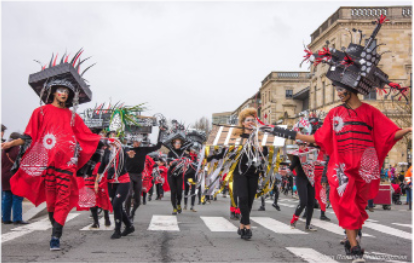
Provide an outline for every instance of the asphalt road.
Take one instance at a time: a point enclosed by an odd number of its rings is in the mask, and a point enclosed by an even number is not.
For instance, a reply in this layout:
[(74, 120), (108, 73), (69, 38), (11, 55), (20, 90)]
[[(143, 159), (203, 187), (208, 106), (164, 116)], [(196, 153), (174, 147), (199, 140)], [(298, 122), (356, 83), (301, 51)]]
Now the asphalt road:
[[(339, 242), (344, 236), (331, 209), (326, 214), (332, 219), (331, 223), (319, 221), (320, 211), (315, 209), (312, 223), (319, 231), (311, 233), (304, 232), (304, 222), (298, 222), (296, 230), (292, 230), (288, 225), (298, 201), (290, 196), (281, 196), (280, 204), (282, 211), (278, 212), (271, 205), (270, 199), (266, 204), (266, 211), (257, 211), (260, 203), (256, 200), (252, 212), (253, 237), (251, 241), (243, 241), (236, 233), (238, 222), (229, 220), (229, 199), (219, 195), (218, 200), (209, 204), (196, 206), (197, 212), (184, 211), (176, 217), (171, 215), (172, 209), (167, 196), (164, 200), (147, 202), (138, 209), (135, 221), (136, 232), (118, 240), (111, 240), (112, 229), (94, 231), (87, 229), (92, 221), (88, 212), (71, 211), (61, 241), (61, 252), (49, 252), (49, 243), (51, 230), (45, 214), (31, 220), (31, 224), (24, 227), (12, 225), (2, 225), (2, 262), (236, 262), (351, 262), (344, 258), (344, 248)], [(407, 211), (407, 205), (392, 206), (392, 211), (385, 211), (378, 205), (363, 229), (362, 245), (365, 249), (367, 262), (412, 262), (411, 250), (412, 234), (411, 212)]]

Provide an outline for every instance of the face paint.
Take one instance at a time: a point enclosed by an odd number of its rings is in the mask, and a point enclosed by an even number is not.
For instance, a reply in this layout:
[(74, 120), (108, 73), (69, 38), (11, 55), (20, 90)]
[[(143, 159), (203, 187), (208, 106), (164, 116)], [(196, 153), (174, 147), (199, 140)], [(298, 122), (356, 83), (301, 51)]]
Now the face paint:
[(57, 89), (56, 91), (59, 96), (68, 95), (69, 95), (69, 89), (65, 88), (57, 88)]

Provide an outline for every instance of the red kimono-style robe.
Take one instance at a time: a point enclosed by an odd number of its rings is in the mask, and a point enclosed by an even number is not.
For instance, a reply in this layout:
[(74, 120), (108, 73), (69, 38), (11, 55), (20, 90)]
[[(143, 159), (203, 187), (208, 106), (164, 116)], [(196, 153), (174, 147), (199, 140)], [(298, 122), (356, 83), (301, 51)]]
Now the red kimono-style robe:
[(20, 167), (11, 180), (11, 184), (12, 192), (19, 196), (25, 197), (37, 206), (46, 200), (47, 204), (47, 210), (54, 213), (54, 218), (59, 224), (64, 225), (67, 216), (70, 210), (78, 204), (79, 198), (79, 192), (77, 182), (75, 178), (77, 170), (87, 163), (97, 149), (100, 140), (100, 136), (92, 133), (77, 114), (74, 119), (74, 126), (71, 126), (72, 112), (68, 109), (62, 109), (49, 104), (35, 109), (26, 128), (24, 134), (30, 136), (32, 140), (31, 144), (23, 156)]
[(346, 229), (360, 229), (368, 216), (365, 210), (368, 200), (374, 198), (378, 192), (380, 180), (380, 169), (388, 153), (396, 142), (395, 137), (395, 133), (401, 129), (377, 109), (363, 102), (362, 105), (355, 110), (349, 109), (342, 105), (332, 109), (328, 114), (324, 121), (323, 125), (314, 135), (316, 142), (330, 157), (327, 175), (331, 189), (330, 194), (330, 200), (340, 226)]

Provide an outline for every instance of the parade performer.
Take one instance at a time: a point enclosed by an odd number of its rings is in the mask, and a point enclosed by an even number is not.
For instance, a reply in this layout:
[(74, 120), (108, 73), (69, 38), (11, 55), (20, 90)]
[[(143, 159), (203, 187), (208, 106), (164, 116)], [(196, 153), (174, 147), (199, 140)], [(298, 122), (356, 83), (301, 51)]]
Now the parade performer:
[(252, 233), (250, 219), (250, 214), (255, 196), (256, 196), (260, 171), (261, 158), (267, 155), (266, 148), (261, 148), (253, 139), (254, 134), (253, 129), (255, 126), (257, 115), (257, 110), (253, 108), (246, 108), (240, 112), (238, 117), (241, 128), (236, 129), (235, 134), (241, 137), (241, 144), (243, 148), (239, 157), (237, 165), (234, 171), (233, 182), (234, 190), (238, 199), (241, 216), (239, 229), (237, 231), (243, 240), (250, 240), (252, 237)]
[[(90, 209), (94, 223), (90, 227), (91, 230), (100, 228), (98, 217), (98, 208), (102, 208), (104, 213), (105, 227), (111, 226), (111, 221), (108, 213), (113, 211), (109, 196), (107, 180), (104, 176), (99, 184), (99, 188), (96, 194), (96, 206), (90, 208)], [(84, 179), (86, 186), (91, 189), (94, 189), (95, 185), (96, 178), (98, 175), (98, 171), (101, 163), (99, 161), (96, 166), (91, 176)]]
[[(145, 167), (146, 159), (147, 155), (152, 152), (160, 149), (162, 145), (159, 141), (155, 146), (149, 147), (140, 147), (142, 142), (143, 137), (139, 135), (133, 138), (133, 148), (128, 151), (129, 158), (127, 158), (126, 164), (126, 168), (130, 175), (132, 188), (131, 186), (130, 194), (127, 199), (125, 204), (127, 213), (133, 223), (136, 211), (141, 203), (141, 198), (143, 177), (142, 175)], [(131, 210), (131, 203), (132, 197), (134, 201), (132, 211)]]
[[(289, 167), (290, 171), (296, 170), (296, 180), (295, 180), (299, 198), (299, 203), (296, 209), (290, 222), (291, 228), (296, 228), (296, 223), (300, 215), (306, 207), (305, 213), (306, 217), (305, 231), (317, 231), (310, 223), (312, 218), (314, 208), (315, 196), (315, 189), (314, 184), (311, 183), (308, 177), (305, 173), (302, 167), (301, 162), (298, 155), (293, 155), (291, 164)], [(299, 147), (298, 153), (301, 154), (309, 151), (309, 150), (305, 142), (297, 140), (297, 143)]]
[(148, 155), (146, 156), (145, 167), (142, 173), (142, 192), (143, 204), (146, 205), (146, 199), (147, 195), (150, 196), (149, 193), (149, 192), (153, 185), (153, 178), (152, 174), (155, 163), (153, 159)]
[(171, 203), (173, 207), (173, 211), (172, 214), (175, 215), (182, 212), (181, 204), (183, 188), (183, 183), (184, 175), (188, 169), (188, 163), (190, 162), (190, 158), (183, 147), (185, 140), (183, 135), (172, 140), (173, 149), (172, 147), (166, 158), (169, 162), (168, 177), (168, 181), (171, 191)]
[[(46, 200), (50, 220), (53, 226), (50, 247), (51, 251), (60, 250), (60, 239), (67, 216), (71, 209), (78, 205), (79, 199), (79, 193), (75, 174), (81, 169), (92, 170), (97, 162), (92, 158), (100, 145), (101, 138), (90, 131), (76, 112), (78, 105), (91, 101), (91, 91), (82, 76), (91, 66), (87, 68), (79, 75), (79, 67), (85, 60), (80, 60), (80, 56), (83, 51), (79, 50), (69, 63), (66, 54), (61, 59), (60, 64), (56, 64), (58, 56), (53, 55), (48, 68), (44, 64), (41, 71), (29, 76), (29, 83), (40, 97), (40, 101), (46, 104), (34, 110), (24, 133), (21, 138), (2, 144), (2, 149), (22, 145), (20, 154), (12, 170), (17, 171), (11, 179), (11, 190), (15, 194), (26, 198), (37, 206)], [(74, 107), (71, 112), (70, 107)]]
[[(327, 156), (323, 150), (320, 150), (317, 159), (314, 169), (315, 189), (315, 198), (318, 202), (321, 210), (320, 220), (327, 221), (331, 220), (325, 215), (327, 203), (327, 188), (322, 186), (322, 176), (324, 168), (326, 164)], [(319, 117), (316, 113), (311, 113), (309, 116), (309, 121), (312, 128), (312, 135), (321, 127), (322, 123)], [(315, 143), (310, 146), (319, 148)]]
[(164, 195), (164, 193), (170, 191), (170, 189), (168, 183), (168, 174), (167, 176), (168, 170), (165, 165), (166, 165), (166, 160), (162, 156), (160, 157), (155, 157), (154, 160), (156, 164), (153, 170), (154, 182), (156, 189), (156, 193), (157, 195), (156, 200), (161, 200)]
[[(130, 157), (122, 150), (122, 145), (118, 144), (119, 145), (112, 145), (106, 149), (104, 151), (101, 164), (98, 171), (98, 175), (95, 182), (95, 190), (98, 194), (99, 188), (99, 184), (104, 175), (106, 177), (108, 184), (108, 190), (113, 209), (115, 222), (115, 230), (110, 239), (118, 239), (129, 234), (133, 233), (135, 229), (131, 221), (127, 215), (123, 206), (124, 203), (128, 195), (130, 187), (130, 177), (126, 169), (126, 159)], [(122, 221), (125, 225), (125, 230), (121, 233)], [(111, 131), (108, 135), (111, 136)]]
[[(184, 210), (187, 210), (187, 205), (188, 197), (187, 197), (190, 193), (191, 199), (191, 204), (190, 211), (194, 212), (198, 212), (194, 209), (195, 204), (196, 192), (196, 179), (195, 177), (196, 173), (196, 169), (194, 169), (194, 165), (190, 166), (187, 172), (184, 177)], [(189, 155), (192, 162), (195, 163), (197, 162), (197, 153), (201, 150), (197, 147), (193, 145), (190, 149)]]
[(380, 169), (388, 153), (398, 140), (412, 131), (412, 128), (401, 129), (376, 108), (359, 100), (357, 93), (366, 95), (371, 91), (377, 89), (382, 92), (387, 84), (390, 88), (388, 94), (393, 93), (392, 97), (405, 98), (410, 89), (389, 81), (387, 75), (380, 70), (377, 66), (381, 57), (371, 45), (380, 29), (382, 24), (386, 22), (386, 17), (382, 15), (376, 22), (376, 28), (365, 46), (351, 43), (345, 51), (341, 51), (328, 47), (317, 53), (308, 52), (307, 58), (316, 63), (328, 63), (329, 67), (326, 77), (331, 80), (343, 104), (332, 109), (327, 115), (321, 128), (313, 135), (305, 135), (278, 127), (270, 128), (263, 127), (263, 130), (271, 130), (274, 135), (286, 138), (297, 139), (311, 143), (315, 143), (328, 154), (330, 158), (328, 166), (328, 177), (330, 188), (330, 201), (341, 227), (345, 229), (348, 239), (345, 243), (345, 252), (353, 257), (353, 262), (366, 262), (363, 258), (364, 251), (356, 239), (358, 233), (368, 216), (365, 210), (369, 199), (374, 198), (378, 193), (380, 178)]

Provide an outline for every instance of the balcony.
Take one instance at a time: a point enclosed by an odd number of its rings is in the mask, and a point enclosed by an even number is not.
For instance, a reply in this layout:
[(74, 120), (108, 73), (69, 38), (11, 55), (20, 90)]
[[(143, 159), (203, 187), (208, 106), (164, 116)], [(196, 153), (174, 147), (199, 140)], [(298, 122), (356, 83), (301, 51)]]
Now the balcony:
[(338, 20), (368, 20), (372, 21), (376, 20), (379, 16), (384, 15), (391, 21), (407, 19), (407, 22), (411, 22), (412, 10), (412, 6), (384, 6), (380, 7), (376, 6), (369, 7), (341, 7), (332, 15), (316, 30), (311, 34), (311, 42), (313, 42), (324, 32), (332, 25)]

